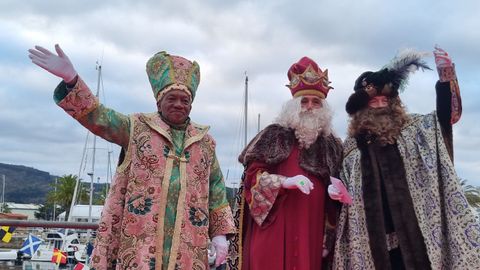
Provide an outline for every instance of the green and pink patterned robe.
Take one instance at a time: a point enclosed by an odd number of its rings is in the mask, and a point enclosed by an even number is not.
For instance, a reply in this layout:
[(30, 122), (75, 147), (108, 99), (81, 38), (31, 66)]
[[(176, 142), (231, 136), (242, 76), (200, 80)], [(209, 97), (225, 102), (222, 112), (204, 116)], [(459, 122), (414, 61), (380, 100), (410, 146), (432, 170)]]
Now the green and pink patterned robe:
[(117, 169), (113, 183), (102, 213), (91, 263), (93, 269), (208, 269), (207, 250), (208, 239), (218, 235), (230, 234), (235, 231), (231, 210), (226, 199), (224, 182), (215, 152), (215, 142), (208, 133), (208, 127), (189, 123), (185, 130), (174, 130), (162, 120), (158, 112), (147, 114), (142, 113), (126, 116), (107, 108), (100, 104), (84, 82), (79, 78), (74, 88), (69, 92), (63, 82), (56, 88), (54, 95), (55, 102), (84, 126), (95, 134), (122, 147), (122, 159)]

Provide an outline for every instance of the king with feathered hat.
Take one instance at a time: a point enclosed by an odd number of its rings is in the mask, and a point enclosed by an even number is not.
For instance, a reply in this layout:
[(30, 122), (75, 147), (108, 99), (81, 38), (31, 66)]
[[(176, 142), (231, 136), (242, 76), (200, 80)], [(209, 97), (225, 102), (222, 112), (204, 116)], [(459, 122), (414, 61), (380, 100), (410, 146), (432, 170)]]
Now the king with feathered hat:
[(452, 125), (459, 120), (461, 113), (461, 103), (454, 65), (449, 55), (444, 50), (435, 47), (434, 56), (440, 78), (436, 84), (437, 110), (425, 115), (407, 114), (398, 94), (405, 86), (409, 73), (419, 69), (430, 69), (422, 59), (426, 55), (413, 51), (407, 51), (394, 58), (390, 64), (376, 72), (368, 71), (361, 74), (354, 84), (354, 92), (347, 101), (346, 109), (350, 117), (348, 137), (344, 143), (344, 156), (340, 176), (353, 196), (353, 204), (344, 206), (341, 211), (337, 231), (333, 269), (350, 269), (353, 265), (359, 269), (474, 269), (480, 265), (480, 226), (466, 200), (453, 166)]

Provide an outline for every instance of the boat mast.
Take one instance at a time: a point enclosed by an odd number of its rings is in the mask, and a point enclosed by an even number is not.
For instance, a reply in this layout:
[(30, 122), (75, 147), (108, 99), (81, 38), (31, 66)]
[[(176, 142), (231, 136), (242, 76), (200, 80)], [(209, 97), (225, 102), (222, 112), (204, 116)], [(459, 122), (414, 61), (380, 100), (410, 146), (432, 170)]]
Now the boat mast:
[[(95, 164), (96, 144), (96, 136), (93, 136), (93, 147), (92, 166), (91, 174), (90, 172), (89, 174), (91, 178), (90, 187), (89, 210), (89, 217), (88, 221), (92, 223), (92, 213), (93, 193), (93, 184), (95, 168)], [(97, 81), (97, 88), (96, 97), (99, 98), (100, 87), (101, 75), (101, 65), (97, 63), (98, 76)]]
[[(80, 179), (83, 164), (87, 149), (88, 142), (90, 131), (87, 131), (87, 135), (85, 141), (83, 152), (77, 179), (72, 200), (68, 217), (67, 221), (72, 221), (72, 215), (74, 206), (76, 203), (81, 177)], [(92, 210), (93, 196), (93, 182), (95, 167), (95, 163), (96, 141), (96, 137), (94, 134), (93, 139), (93, 149), (92, 166), (92, 170), (90, 173), (86, 173), (91, 177), (90, 189), (89, 210), (89, 222), (92, 222), (91, 214)], [(100, 85), (101, 79), (101, 65), (97, 64), (96, 68), (98, 71), (97, 88), (96, 97), (99, 98)]]

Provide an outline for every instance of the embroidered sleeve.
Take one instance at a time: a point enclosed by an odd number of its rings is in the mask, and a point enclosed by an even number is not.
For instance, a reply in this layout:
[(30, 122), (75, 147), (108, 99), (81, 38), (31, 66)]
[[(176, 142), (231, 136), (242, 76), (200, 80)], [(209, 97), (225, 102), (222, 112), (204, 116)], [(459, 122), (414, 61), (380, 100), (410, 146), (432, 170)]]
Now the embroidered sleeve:
[(234, 223), (233, 216), (230, 206), (226, 197), (226, 190), (221, 170), (217, 159), (215, 154), (214, 154), (210, 172), (209, 185), (209, 231), (210, 237), (235, 233), (235, 227)]
[(459, 121), (462, 113), (462, 106), (459, 86), (455, 70), (455, 65), (453, 64), (450, 66), (442, 67), (438, 67), (437, 69), (439, 76), (439, 80), (440, 84), (444, 83), (448, 85), (450, 94), (449, 97), (449, 104), (451, 111), (450, 110), (449, 120), (452, 125)]
[(257, 224), (261, 226), (264, 223), (271, 211), (277, 198), (281, 192), (281, 184), (285, 177), (280, 175), (267, 173), (267, 167), (258, 162), (251, 163), (246, 171), (245, 188), (245, 199), (249, 206), (251, 215)]
[(121, 235), (121, 228), (125, 203), (125, 195), (127, 191), (126, 187), (128, 178), (126, 175), (121, 175), (115, 178), (104, 206), (99, 224), (95, 241), (95, 247), (93, 251), (91, 262), (92, 269), (115, 269), (116, 259), (117, 261)]
[(76, 86), (70, 91), (66, 91), (66, 86), (64, 82), (60, 83), (55, 90), (54, 95), (54, 99), (57, 104), (85, 127), (93, 133), (103, 138), (108, 141), (118, 144), (126, 149), (128, 147), (130, 124), (129, 117), (115, 111), (104, 106), (99, 103), (98, 98), (94, 96), (88, 87), (79, 76)]

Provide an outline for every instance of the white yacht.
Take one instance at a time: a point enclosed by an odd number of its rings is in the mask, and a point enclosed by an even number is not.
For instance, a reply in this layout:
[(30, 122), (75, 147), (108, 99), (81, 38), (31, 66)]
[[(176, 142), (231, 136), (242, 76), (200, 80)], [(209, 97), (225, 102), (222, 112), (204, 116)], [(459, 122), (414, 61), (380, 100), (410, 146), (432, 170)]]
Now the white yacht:
[[(70, 234), (66, 236), (60, 232), (57, 231), (47, 232), (44, 242), (41, 243), (39, 247), (34, 254), (30, 259), (32, 261), (51, 261), (54, 252), (54, 248), (66, 251), (69, 262), (84, 262), (86, 259), (86, 245), (79, 243), (78, 237), (76, 233)], [(23, 255), (25, 256), (30, 257), (27, 255)]]

